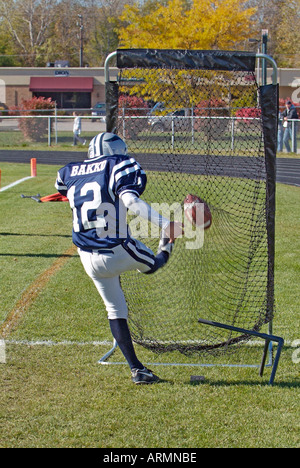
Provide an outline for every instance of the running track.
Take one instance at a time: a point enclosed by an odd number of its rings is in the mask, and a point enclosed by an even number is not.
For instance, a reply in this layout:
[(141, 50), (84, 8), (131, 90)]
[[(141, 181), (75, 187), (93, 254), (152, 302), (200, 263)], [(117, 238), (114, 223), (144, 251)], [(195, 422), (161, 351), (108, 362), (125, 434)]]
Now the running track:
[[(17, 151), (11, 150), (0, 150), (0, 162), (30, 163), (30, 158), (37, 158), (37, 164), (50, 164), (62, 166), (72, 161), (80, 161), (86, 158), (86, 153), (77, 152), (45, 151), (41, 152), (21, 150)], [(214, 168), (213, 164), (210, 168), (212, 174), (235, 177), (245, 177), (249, 167), (246, 157), (224, 157), (220, 156), (214, 160), (219, 164)], [(277, 182), (289, 185), (300, 186), (300, 159), (277, 158)], [(200, 169), (204, 168), (204, 158), (200, 156), (181, 155), (176, 157), (175, 168), (178, 164), (178, 172), (183, 171), (189, 173), (205, 173)], [(158, 170), (167, 171), (170, 169), (168, 161), (164, 155), (149, 155), (135, 154), (136, 159), (139, 161), (145, 170), (149, 170), (155, 168)], [(255, 178), (255, 171), (252, 176)], [(173, 164), (171, 169), (174, 170)]]

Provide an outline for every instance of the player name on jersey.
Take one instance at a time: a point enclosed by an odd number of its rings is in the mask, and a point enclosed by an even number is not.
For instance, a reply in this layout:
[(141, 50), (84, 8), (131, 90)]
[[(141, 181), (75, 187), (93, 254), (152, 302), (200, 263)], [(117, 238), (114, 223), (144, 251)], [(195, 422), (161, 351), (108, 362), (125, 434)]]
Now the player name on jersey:
[(70, 177), (72, 177), (90, 174), (101, 172), (105, 169), (106, 161), (102, 161), (102, 162), (83, 164), (76, 166), (78, 165), (76, 165), (72, 167), (72, 171), (70, 175)]

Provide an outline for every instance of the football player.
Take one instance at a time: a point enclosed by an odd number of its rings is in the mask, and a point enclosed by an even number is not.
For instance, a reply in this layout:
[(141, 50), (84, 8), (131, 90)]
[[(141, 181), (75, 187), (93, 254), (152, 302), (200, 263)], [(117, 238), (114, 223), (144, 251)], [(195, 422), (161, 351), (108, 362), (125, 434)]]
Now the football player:
[[(73, 214), (73, 227), (72, 238), (74, 243), (78, 248), (78, 252), (85, 270), (94, 283), (104, 302), (107, 311), (111, 332), (129, 365), (131, 370), (132, 381), (136, 384), (152, 384), (160, 379), (143, 365), (136, 356), (127, 322), (128, 309), (120, 283), (120, 275), (126, 271), (137, 270), (142, 274), (152, 274), (167, 263), (176, 238), (182, 233), (181, 228), (177, 223), (171, 222), (159, 214), (140, 198), (146, 187), (147, 177), (137, 161), (133, 157), (128, 155), (125, 142), (115, 134), (106, 132), (93, 138), (89, 146), (88, 159), (83, 162), (72, 162), (59, 170), (55, 186), (60, 193), (68, 198)], [(162, 232), (157, 255), (139, 240), (132, 238), (126, 221), (127, 210), (159, 226)]]

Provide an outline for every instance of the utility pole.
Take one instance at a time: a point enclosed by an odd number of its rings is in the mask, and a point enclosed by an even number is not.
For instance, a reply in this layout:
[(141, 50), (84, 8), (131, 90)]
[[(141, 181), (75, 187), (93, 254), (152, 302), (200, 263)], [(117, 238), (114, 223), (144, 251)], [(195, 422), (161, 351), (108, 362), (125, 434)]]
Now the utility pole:
[[(266, 55), (267, 55), (268, 34), (268, 29), (263, 29), (262, 32), (262, 53)], [(265, 59), (263, 59), (262, 62), (262, 84), (265, 85), (267, 84), (267, 63)]]
[(80, 22), (76, 24), (80, 27), (80, 52), (79, 57), (80, 67), (83, 67), (83, 32), (84, 28), (83, 23), (83, 19), (82, 15), (78, 14), (78, 18), (80, 19)]
[[(257, 45), (257, 54), (260, 54), (261, 50), (260, 51), (261, 44), (261, 40), (259, 39), (250, 38), (249, 41), (251, 43), (253, 43)], [(259, 86), (260, 84), (260, 59), (257, 59), (257, 82)]]

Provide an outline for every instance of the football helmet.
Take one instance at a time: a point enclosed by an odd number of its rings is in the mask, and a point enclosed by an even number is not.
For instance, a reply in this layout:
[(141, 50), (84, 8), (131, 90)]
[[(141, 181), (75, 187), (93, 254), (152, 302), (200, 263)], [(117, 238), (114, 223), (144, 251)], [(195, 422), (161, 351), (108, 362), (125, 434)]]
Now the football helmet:
[(127, 147), (124, 141), (119, 137), (115, 134), (107, 132), (99, 134), (91, 140), (89, 145), (88, 156), (89, 159), (95, 158), (101, 156), (123, 155), (127, 155)]

